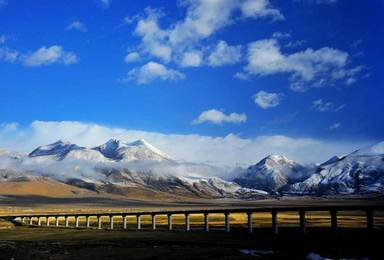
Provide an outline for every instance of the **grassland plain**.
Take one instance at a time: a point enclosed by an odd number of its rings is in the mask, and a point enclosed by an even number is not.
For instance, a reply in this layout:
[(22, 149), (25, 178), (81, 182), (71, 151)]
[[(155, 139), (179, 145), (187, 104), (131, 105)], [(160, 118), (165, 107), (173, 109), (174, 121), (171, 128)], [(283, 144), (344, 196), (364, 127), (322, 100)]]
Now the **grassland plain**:
[[(315, 253), (325, 257), (338, 258), (356, 258), (369, 257), (373, 259), (384, 259), (380, 244), (384, 225), (384, 212), (375, 211), (375, 230), (371, 232), (365, 231), (366, 221), (365, 211), (346, 212), (340, 211), (338, 217), (340, 231), (336, 236), (331, 232), (329, 212), (308, 212), (306, 216), (308, 231), (305, 237), (301, 236), (299, 230), (299, 216), (297, 212), (286, 212), (277, 214), (280, 233), (277, 237), (271, 234), (271, 213), (254, 213), (253, 218), (254, 234), (247, 234), (247, 215), (242, 213), (230, 214), (231, 233), (224, 232), (224, 214), (209, 214), (210, 233), (203, 232), (204, 220), (202, 214), (192, 214), (190, 218), (192, 232), (184, 232), (185, 215), (173, 215), (173, 232), (167, 231), (167, 215), (158, 215), (156, 219), (157, 231), (152, 230), (151, 217), (145, 215), (141, 217), (142, 230), (136, 231), (136, 216), (128, 217), (128, 230), (122, 230), (122, 217), (114, 217), (114, 230), (108, 230), (110, 218), (106, 216), (102, 218), (103, 230), (97, 230), (96, 217), (91, 218), (91, 229), (85, 229), (85, 217), (80, 217), (80, 228), (74, 228), (76, 219), (70, 218), (70, 228), (16, 226), (8, 221), (0, 221), (0, 259), (145, 259), (245, 259), (258, 257), (270, 259), (304, 259), (309, 253)], [(248, 202), (232, 200), (221, 201), (167, 202), (124, 201), (124, 205), (102, 201), (86, 201), (86, 203), (70, 203), (66, 200), (59, 199), (57, 204), (43, 199), (37, 203), (6, 203), (0, 206), (0, 215), (16, 214), (65, 213), (97, 213), (136, 212), (199, 208), (287, 206), (298, 205), (383, 205), (383, 200), (361, 199), (321, 199), (274, 199)], [(64, 218), (60, 218), (60, 225), (64, 226)], [(46, 219), (42, 218), (42, 225), (46, 226)], [(55, 219), (50, 219), (52, 226)]]

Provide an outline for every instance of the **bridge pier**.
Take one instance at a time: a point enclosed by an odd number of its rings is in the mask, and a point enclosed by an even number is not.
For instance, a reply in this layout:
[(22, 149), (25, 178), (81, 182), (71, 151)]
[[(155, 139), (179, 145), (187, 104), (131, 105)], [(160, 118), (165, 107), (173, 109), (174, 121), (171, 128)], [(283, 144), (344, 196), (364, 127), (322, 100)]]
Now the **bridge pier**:
[(68, 228), (69, 226), (69, 216), (65, 216), (65, 227)]
[(272, 230), (274, 235), (278, 235), (278, 226), (277, 215), (277, 211), (274, 210), (271, 212), (272, 216)]
[(156, 215), (154, 214), (151, 215), (152, 219), (152, 230), (156, 230)]
[(137, 230), (141, 230), (141, 215), (137, 215), (136, 218)]
[(90, 227), (90, 216), (86, 216), (86, 228), (89, 229)]
[(248, 232), (251, 233), (253, 232), (253, 213), (251, 212), (247, 212), (248, 228)]
[(230, 232), (230, 219), (229, 221), (230, 214), (229, 212), (225, 212), (224, 214), (225, 218), (225, 230), (226, 232)]
[(300, 210), (299, 212), (300, 224), (300, 231), (304, 236), (306, 233), (306, 221), (305, 216), (306, 212), (304, 210)]
[(55, 221), (55, 226), (58, 227), (59, 227), (59, 216), (56, 216)]
[(102, 225), (101, 216), (97, 216), (98, 228), (98, 229), (102, 229)]
[(335, 210), (331, 210), (330, 212), (331, 218), (331, 225), (332, 231), (336, 233), (338, 228), (337, 217), (337, 210), (333, 209)]
[(46, 220), (46, 226), (49, 227), (50, 225), (49, 218), (47, 215)]
[(41, 217), (38, 217), (38, 226), (41, 226)]
[(33, 217), (30, 217), (29, 220), (29, 225), (33, 225)]
[(167, 217), (168, 215), (168, 230), (171, 231), (173, 227), (173, 223), (172, 222), (173, 218), (172, 214), (168, 214)]
[(372, 230), (374, 229), (374, 216), (373, 211), (372, 209), (368, 209), (367, 211), (366, 209), (366, 215), (367, 229)]
[(209, 215), (206, 211), (204, 214), (204, 230), (205, 232), (209, 232)]
[(75, 219), (75, 227), (78, 228), (79, 228), (79, 220), (80, 216), (76, 216)]
[(114, 219), (112, 218), (114, 218), (112, 215), (108, 218), (110, 218), (110, 230), (113, 230), (114, 228)]
[(123, 229), (126, 230), (127, 230), (127, 216), (124, 215), (123, 218)]
[(186, 213), (188, 214), (185, 214), (185, 229), (186, 231), (190, 231), (190, 214)]

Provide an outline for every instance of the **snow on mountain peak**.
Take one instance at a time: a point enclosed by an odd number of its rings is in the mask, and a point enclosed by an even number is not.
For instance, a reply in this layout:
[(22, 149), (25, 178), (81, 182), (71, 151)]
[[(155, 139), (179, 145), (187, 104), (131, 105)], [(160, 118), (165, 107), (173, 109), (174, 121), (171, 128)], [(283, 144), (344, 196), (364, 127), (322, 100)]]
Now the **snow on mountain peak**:
[(99, 151), (106, 157), (114, 160), (123, 161), (146, 160), (162, 161), (166, 160), (170, 160), (170, 157), (144, 140), (142, 139), (129, 143), (120, 140), (114, 139), (110, 139), (109, 141), (102, 145), (92, 149)]
[(29, 154), (29, 157), (35, 157), (46, 156), (53, 157), (60, 160), (65, 158), (65, 157), (70, 151), (84, 149), (84, 147), (81, 147), (75, 144), (73, 144), (69, 142), (65, 142), (61, 140), (57, 141), (57, 142), (43, 146), (40, 146), (33, 151)]

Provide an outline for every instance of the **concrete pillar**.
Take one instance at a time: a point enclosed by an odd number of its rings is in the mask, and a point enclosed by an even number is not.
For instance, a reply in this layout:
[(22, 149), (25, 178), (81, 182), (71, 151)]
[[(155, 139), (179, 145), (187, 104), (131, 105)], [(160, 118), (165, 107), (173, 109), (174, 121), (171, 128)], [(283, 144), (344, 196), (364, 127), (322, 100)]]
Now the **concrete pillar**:
[(186, 231), (190, 231), (190, 214), (188, 213), (186, 214), (185, 215), (185, 227)]
[(98, 228), (98, 229), (102, 229), (102, 225), (101, 216), (97, 216)]
[(172, 219), (173, 221), (173, 219), (171, 214), (168, 214), (168, 230), (171, 231), (173, 227)]
[(38, 217), (38, 226), (41, 226), (41, 217)]
[(136, 222), (137, 226), (137, 230), (140, 230), (141, 228), (141, 215), (137, 215), (136, 218), (137, 222), (136, 220), (137, 224)]
[(86, 228), (90, 228), (90, 216), (86, 216)]
[(225, 212), (224, 214), (225, 218), (225, 230), (226, 232), (230, 232), (230, 225), (229, 216), (229, 212)]
[(65, 227), (69, 227), (69, 216), (65, 216)]
[(30, 217), (29, 220), (29, 224), (32, 225), (33, 225), (33, 217)]
[(114, 223), (113, 216), (110, 216), (110, 229), (113, 230), (114, 228)]
[(127, 228), (127, 216), (123, 216), (123, 229), (126, 230)]
[(153, 214), (152, 217), (152, 230), (156, 230), (156, 215)]
[(56, 227), (59, 227), (59, 216), (56, 216), (55, 223)]
[(272, 216), (272, 228), (273, 234), (277, 235), (278, 233), (278, 226), (277, 215), (277, 211), (273, 211), (271, 212)]
[(46, 225), (48, 228), (50, 224), (49, 221), (49, 217), (46, 217)]
[(299, 211), (300, 225), (300, 231), (304, 236), (306, 233), (306, 219), (305, 214), (307, 213), (303, 210), (301, 210)]
[(76, 216), (75, 219), (75, 227), (78, 228), (79, 228), (79, 221), (80, 217), (78, 216)]
[(330, 211), (331, 219), (331, 227), (333, 231), (333, 232), (337, 232), (338, 227), (336, 226), (338, 225), (337, 220), (337, 210), (332, 210)]
[(251, 212), (247, 212), (248, 232), (251, 233), (253, 232), (253, 213)]
[(204, 230), (205, 232), (209, 232), (209, 215), (208, 213), (204, 213)]
[(367, 229), (372, 230), (374, 229), (374, 216), (373, 211), (372, 209), (368, 209), (366, 212), (366, 213)]

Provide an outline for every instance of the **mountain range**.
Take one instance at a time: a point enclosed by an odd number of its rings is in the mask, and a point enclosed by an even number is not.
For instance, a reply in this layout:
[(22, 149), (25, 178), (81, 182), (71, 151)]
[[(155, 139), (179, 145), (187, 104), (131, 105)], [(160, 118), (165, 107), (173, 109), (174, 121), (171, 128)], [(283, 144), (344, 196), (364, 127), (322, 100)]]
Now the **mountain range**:
[[(129, 196), (137, 190), (190, 197), (207, 198), (223, 198), (256, 199), (279, 195), (334, 195), (375, 193), (382, 194), (384, 190), (384, 142), (360, 149), (342, 157), (334, 156), (322, 164), (314, 165), (303, 165), (280, 155), (269, 155), (257, 163), (245, 169), (236, 170), (211, 166), (202, 164), (178, 162), (165, 153), (156, 148), (144, 140), (138, 140), (134, 142), (125, 142), (121, 140), (112, 139), (101, 145), (90, 148), (84, 147), (68, 142), (58, 141), (48, 145), (38, 147), (29, 154), (21, 154), (0, 150), (0, 184), (41, 179), (45, 181), (52, 181), (95, 192), (102, 192)], [(232, 175), (231, 180), (224, 180), (218, 176), (228, 175), (228, 170)]]

